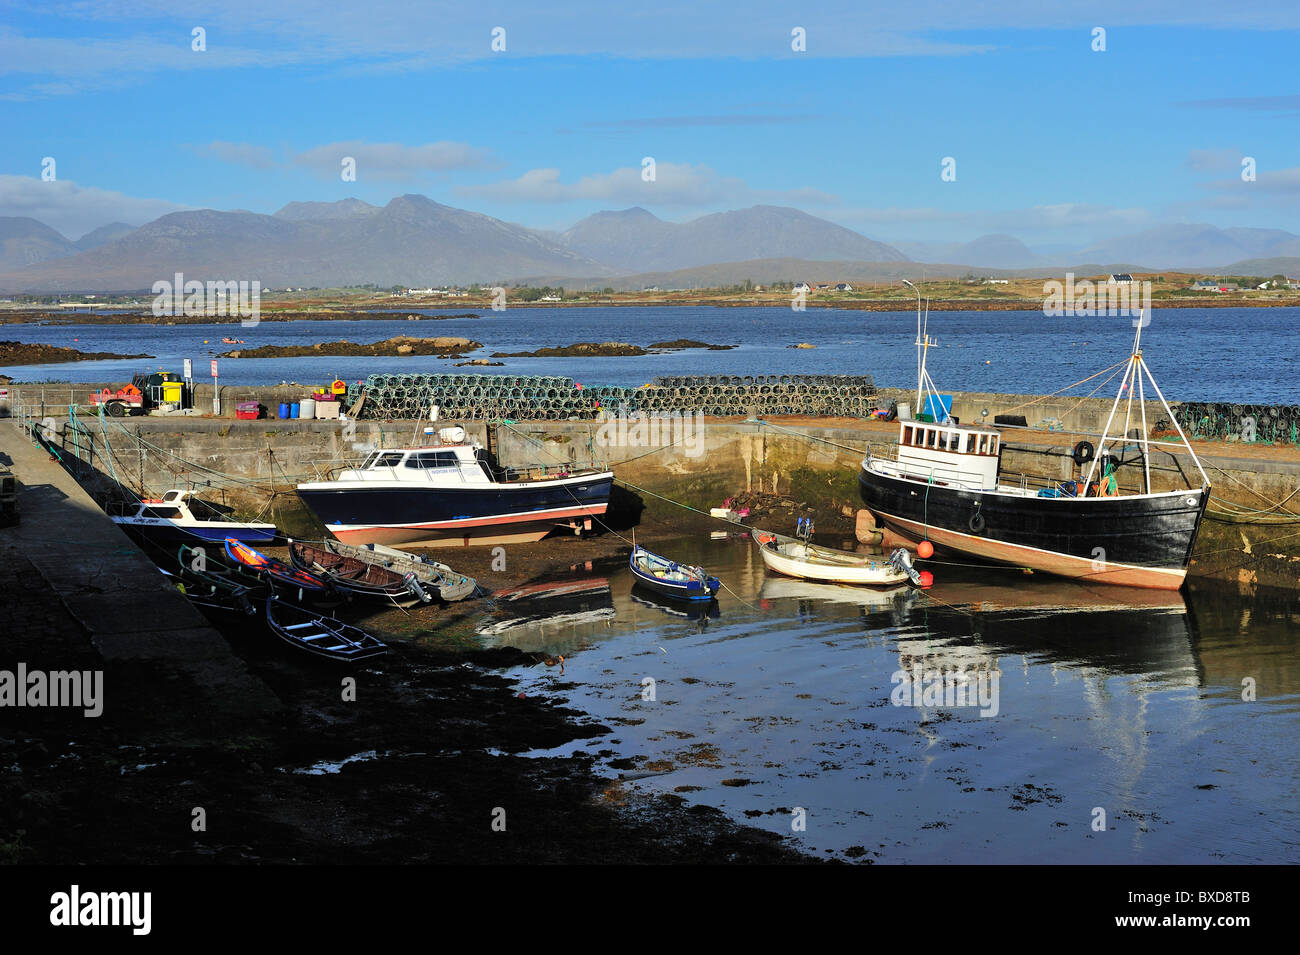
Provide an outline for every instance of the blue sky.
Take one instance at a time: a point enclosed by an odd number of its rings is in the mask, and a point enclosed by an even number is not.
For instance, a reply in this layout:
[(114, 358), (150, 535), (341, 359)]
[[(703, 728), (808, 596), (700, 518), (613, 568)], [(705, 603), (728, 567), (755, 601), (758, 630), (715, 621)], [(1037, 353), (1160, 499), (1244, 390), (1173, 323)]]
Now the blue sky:
[[(1010, 232), (1032, 245), (1076, 245), (1174, 221), (1300, 229), (1300, 80), (1295, 79), (1300, 5), (1264, 2), (1239, 11), (1224, 3), (1174, 2), (836, 4), (572, 3), (547, 11), (523, 4), (248, 2), (0, 3), (0, 215), (31, 215), (74, 237), (115, 218), (137, 225), (171, 210), (204, 207), (272, 212), (288, 201), (357, 197), (379, 205), (407, 191), (538, 228), (562, 229), (595, 210), (640, 205), (672, 221), (759, 203), (795, 206), (884, 241), (971, 239), (990, 232)], [(342, 156), (357, 159), (356, 182), (339, 178)], [(56, 159), (56, 181), (40, 180), (43, 157)], [(1256, 160), (1256, 181), (1241, 181), (1242, 157)], [(956, 159), (956, 181), (941, 181), (942, 158)], [(806, 30), (806, 52), (791, 50), (793, 28)], [(205, 29), (206, 51), (192, 50), (192, 28)], [(505, 52), (490, 49), (496, 26), (505, 28)], [(646, 156), (656, 162), (655, 182), (641, 181)], [(1095, 26), (1105, 28), (1105, 52), (1093, 51)]]

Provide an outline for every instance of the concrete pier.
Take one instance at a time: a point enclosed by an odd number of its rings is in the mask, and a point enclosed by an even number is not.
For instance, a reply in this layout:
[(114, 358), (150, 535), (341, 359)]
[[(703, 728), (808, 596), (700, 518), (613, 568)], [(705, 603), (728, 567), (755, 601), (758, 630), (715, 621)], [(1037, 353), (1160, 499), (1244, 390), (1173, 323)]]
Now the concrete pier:
[[(188, 680), (214, 713), (233, 719), (266, 716), (280, 705), (265, 684), (253, 677), (222, 635), (161, 575), (156, 567), (59, 464), (11, 422), (0, 422), (0, 458), (18, 478), (19, 524), (0, 529), (0, 548), (18, 553), (30, 563), (67, 612), (86, 632), (93, 647), (107, 661), (138, 661), (160, 665)], [(121, 703), (122, 691), (109, 688)]]

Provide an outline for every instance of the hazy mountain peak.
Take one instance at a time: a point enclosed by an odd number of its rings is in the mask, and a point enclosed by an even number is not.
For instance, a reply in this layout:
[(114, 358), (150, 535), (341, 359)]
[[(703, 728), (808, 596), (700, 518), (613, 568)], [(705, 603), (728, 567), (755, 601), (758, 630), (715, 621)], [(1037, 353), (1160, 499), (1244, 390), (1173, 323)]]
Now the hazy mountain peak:
[(332, 202), (308, 201), (295, 201), (289, 203), (273, 214), (278, 218), (296, 221), (317, 221), (347, 218), (360, 215), (368, 215), (378, 211), (377, 207), (356, 198), (348, 198)]

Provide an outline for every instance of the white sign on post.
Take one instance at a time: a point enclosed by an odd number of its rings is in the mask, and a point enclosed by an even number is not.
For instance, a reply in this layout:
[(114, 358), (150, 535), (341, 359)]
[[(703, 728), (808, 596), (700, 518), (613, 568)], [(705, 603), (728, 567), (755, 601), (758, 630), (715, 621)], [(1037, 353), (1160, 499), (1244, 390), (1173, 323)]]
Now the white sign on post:
[(188, 358), (184, 358), (184, 374), (183, 376), (187, 382), (193, 377), (192, 372), (192, 360)]
[(213, 386), (214, 390), (213, 397), (213, 416), (221, 416), (218, 382), (218, 363), (217, 359), (211, 359), (211, 375), (213, 379)]

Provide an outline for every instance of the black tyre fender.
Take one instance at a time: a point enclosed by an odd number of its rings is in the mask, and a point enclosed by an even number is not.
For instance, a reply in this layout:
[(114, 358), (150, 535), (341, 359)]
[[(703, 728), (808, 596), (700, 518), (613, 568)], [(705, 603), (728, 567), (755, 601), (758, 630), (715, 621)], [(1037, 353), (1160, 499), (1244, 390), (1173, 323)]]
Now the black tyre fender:
[(977, 534), (982, 533), (986, 526), (986, 522), (978, 507), (971, 515), (968, 524), (971, 531)]
[(1095, 455), (1095, 447), (1088, 441), (1084, 440), (1077, 442), (1072, 451), (1072, 457), (1076, 465), (1082, 465), (1092, 460)]

